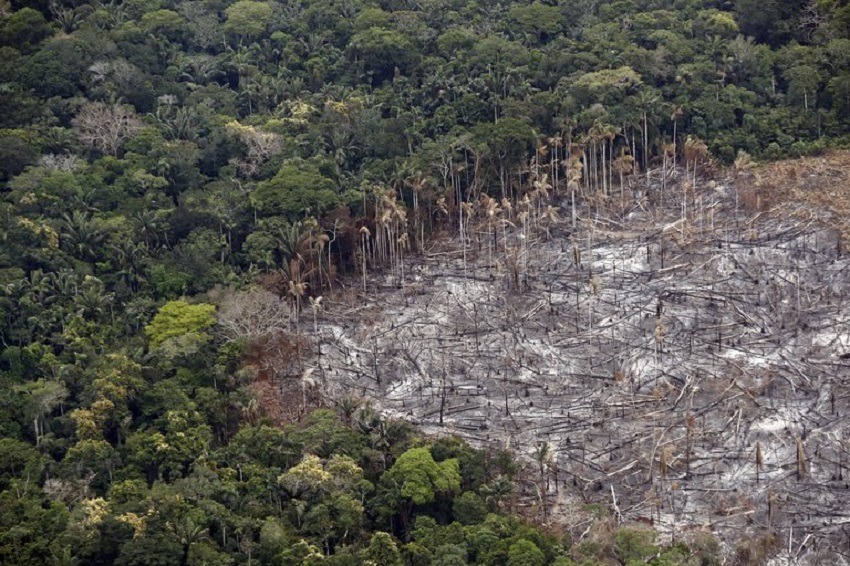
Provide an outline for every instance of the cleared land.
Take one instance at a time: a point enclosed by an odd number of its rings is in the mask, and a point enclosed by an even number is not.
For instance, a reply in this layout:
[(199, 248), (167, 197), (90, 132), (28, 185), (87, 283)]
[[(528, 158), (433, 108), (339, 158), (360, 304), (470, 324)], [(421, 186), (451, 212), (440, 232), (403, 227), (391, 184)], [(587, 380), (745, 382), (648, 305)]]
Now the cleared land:
[[(850, 411), (850, 253), (845, 253), (850, 199), (850, 156), (835, 152), (825, 157), (784, 162), (711, 181), (687, 182), (685, 172), (654, 173), (647, 192), (644, 179), (597, 202), (585, 200), (574, 228), (569, 197), (559, 195), (488, 216), (479, 201), (471, 210), (465, 237), (443, 242), (399, 268), (369, 277), (368, 292), (325, 303), (313, 341), (321, 353), (304, 363), (313, 368), (309, 382), (331, 399), (358, 398), (436, 434), (456, 433), (477, 444), (505, 446), (529, 456), (534, 472), (523, 478), (527, 500), (543, 520), (556, 520), (580, 535), (584, 524), (571, 513), (577, 502), (606, 502), (621, 520), (650, 522), (669, 535), (706, 527), (728, 541), (742, 534), (773, 533), (787, 553), (816, 561), (837, 559), (850, 540), (850, 442), (847, 425)], [(547, 205), (555, 204), (562, 218), (555, 219)]]

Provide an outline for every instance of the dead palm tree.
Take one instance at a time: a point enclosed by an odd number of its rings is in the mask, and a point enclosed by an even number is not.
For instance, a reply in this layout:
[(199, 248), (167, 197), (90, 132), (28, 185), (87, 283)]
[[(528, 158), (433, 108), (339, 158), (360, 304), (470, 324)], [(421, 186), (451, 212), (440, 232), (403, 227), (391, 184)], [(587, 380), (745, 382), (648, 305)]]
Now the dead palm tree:
[(413, 222), (414, 238), (418, 249), (424, 249), (424, 234), (425, 230), (420, 209), (420, 197), (432, 183), (432, 179), (423, 173), (417, 172), (412, 176), (403, 182), (411, 189), (413, 198)]
[(300, 382), (302, 397), (302, 414), (306, 414), (307, 394), (307, 390), (316, 386), (316, 381), (312, 376), (316, 368), (308, 368), (301, 374)]
[(577, 222), (576, 195), (577, 191), (581, 189), (582, 180), (585, 174), (584, 157), (584, 153), (578, 145), (571, 145), (572, 151), (569, 155), (562, 163), (565, 169), (568, 187), (571, 193), (571, 216), (573, 229), (575, 229)]
[(464, 279), (466, 279), (467, 265), (467, 242), (469, 238), (468, 229), (469, 221), (473, 213), (474, 208), (474, 204), (470, 202), (461, 202), (459, 209), (460, 219), (459, 217), (462, 251), (462, 259), (463, 263)]
[(394, 239), (392, 242), (395, 246), (395, 252), (394, 254), (399, 273), (400, 280), (403, 284), (404, 276), (404, 268), (403, 263), (404, 251), (409, 250), (408, 226), (407, 211), (401, 203), (393, 199), (392, 207), (394, 227), (393, 233)]
[(368, 244), (371, 237), (371, 233), (367, 226), (362, 226), (359, 231), (361, 238), (362, 273), (363, 281), (363, 290), (365, 294), (367, 291), (367, 262)]
[(690, 184), (691, 189), (695, 190), (697, 185), (697, 169), (698, 162), (708, 154), (708, 149), (706, 144), (699, 138), (694, 136), (688, 135), (684, 145), (684, 155), (686, 162), (686, 182), (688, 178), (688, 169), (692, 169), (692, 180), (682, 184), (686, 192), (683, 194), (682, 217), (684, 221), (687, 216), (687, 190)]
[(480, 198), (481, 202), (481, 206), (487, 220), (488, 234), (488, 266), (492, 266), (492, 254), (494, 234), (493, 225), (494, 220), (501, 210), (497, 201), (486, 194), (482, 193)]
[(706, 144), (699, 138), (695, 136), (688, 135), (684, 145), (684, 156), (686, 160), (686, 171), (689, 166), (692, 170), (692, 177), (694, 185), (696, 185), (697, 167), (698, 161), (708, 155), (708, 149)]
[(300, 327), (299, 323), (301, 308), (301, 301), (306, 292), (308, 285), (308, 283), (297, 280), (289, 279), (289, 295), (293, 298), (294, 312), (294, 317), (296, 324), (296, 335), (300, 337)]
[(503, 198), (501, 202), (502, 210), (505, 216), (506, 217), (501, 220), (503, 236), (503, 251), (507, 252), (507, 245), (508, 241), (507, 236), (507, 226), (516, 227), (511, 220), (513, 215), (513, 204), (509, 199)]
[(409, 250), (409, 237), (407, 232), (404, 232), (397, 238), (396, 243), (398, 247), (397, 257), (398, 259), (397, 263), (399, 268), (399, 283), (403, 288), (404, 284), (404, 252)]
[[(330, 240), (330, 237), (326, 234), (322, 232), (315, 239), (318, 248), (317, 259), (317, 265), (319, 280), (319, 287), (323, 286), (322, 277), (322, 263), (324, 255), (323, 253), (325, 248)], [(330, 276), (330, 259), (329, 259), (326, 272), (329, 288), (331, 287)], [(330, 254), (328, 254), (328, 258), (330, 258)]]
[(798, 481), (802, 481), (805, 477), (807, 473), (807, 469), (805, 453), (803, 443), (801, 439), (797, 437), (796, 442), (796, 467), (797, 477)]
[(533, 190), (531, 192), (530, 197), (536, 205), (536, 219), (541, 218), (541, 211), (544, 201), (549, 200), (549, 190), (553, 188), (549, 181), (549, 177), (547, 173), (543, 173), (543, 174), (535, 178), (532, 183)]
[(560, 151), (563, 146), (563, 139), (560, 134), (548, 138), (547, 140), (550, 151), (550, 177), (551, 175), (554, 190), (557, 192), (559, 187), (560, 159)]
[(525, 195), (524, 200), (520, 202), (522, 209), (518, 214), (517, 218), (520, 224), (520, 253), (523, 263), (523, 273), (527, 273), (528, 259), (529, 222), (531, 204), (527, 194)]
[(320, 310), (322, 310), (321, 304), (324, 298), (321, 296), (316, 297), (310, 296), (309, 299), (310, 306), (313, 313), (314, 325), (314, 333), (318, 335), (317, 315)]
[(614, 141), (621, 130), (612, 124), (604, 123), (600, 125), (600, 138), (602, 149), (602, 169), (604, 193), (608, 196), (613, 189), (612, 184), (612, 178), (613, 174), (612, 165), (613, 159)]
[(548, 238), (551, 239), (551, 234), (550, 227), (555, 224), (560, 220), (560, 216), (558, 212), (558, 208), (551, 205), (547, 205), (547, 206), (542, 212), (539, 218), (545, 222), (544, 229)]
[(679, 118), (683, 117), (684, 111), (682, 105), (674, 105), (671, 111), (670, 118), (673, 124), (673, 136), (672, 143), (673, 147), (672, 156), (672, 164), (674, 170), (676, 166), (677, 146), (677, 125)]
[(666, 192), (666, 182), (667, 178), (668, 164), (672, 163), (672, 169), (675, 170), (675, 165), (676, 143), (669, 143), (662, 146), (663, 155), (662, 176), (662, 182), (660, 200), (663, 207), (664, 192)]
[(626, 153), (625, 147), (623, 148), (620, 156), (615, 159), (613, 163), (613, 169), (618, 173), (621, 199), (621, 205), (624, 214), (625, 211), (625, 199), (624, 176), (632, 174), (634, 170), (635, 162), (634, 157)]

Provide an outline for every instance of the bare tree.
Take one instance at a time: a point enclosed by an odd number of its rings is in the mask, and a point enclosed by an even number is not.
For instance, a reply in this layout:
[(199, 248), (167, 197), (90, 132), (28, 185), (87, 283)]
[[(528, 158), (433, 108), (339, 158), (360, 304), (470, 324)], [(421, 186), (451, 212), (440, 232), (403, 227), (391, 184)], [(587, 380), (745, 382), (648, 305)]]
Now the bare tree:
[(81, 161), (77, 156), (70, 154), (59, 154), (50, 153), (41, 156), (39, 160), (39, 166), (54, 171), (72, 172), (79, 168)]
[(224, 300), (218, 313), (219, 325), (227, 337), (232, 340), (243, 339), (258, 340), (279, 332), (285, 331), (290, 326), (290, 309), (287, 303), (271, 292), (264, 289), (257, 289), (229, 294)]
[(226, 127), (229, 132), (237, 136), (246, 148), (245, 157), (233, 161), (241, 175), (245, 177), (250, 177), (256, 174), (264, 162), (282, 151), (282, 143), (279, 135), (272, 132), (267, 132), (257, 127), (244, 125), (232, 120)]
[(132, 106), (119, 104), (110, 105), (100, 102), (94, 102), (85, 105), (78, 115), (73, 120), (76, 135), (82, 143), (90, 148), (108, 155), (116, 155), (125, 141), (133, 136), (143, 125)]
[(88, 68), (89, 74), (89, 87), (92, 98), (96, 97), (110, 103), (114, 103), (125, 93), (131, 92), (144, 82), (144, 76), (139, 68), (123, 59), (97, 61)]

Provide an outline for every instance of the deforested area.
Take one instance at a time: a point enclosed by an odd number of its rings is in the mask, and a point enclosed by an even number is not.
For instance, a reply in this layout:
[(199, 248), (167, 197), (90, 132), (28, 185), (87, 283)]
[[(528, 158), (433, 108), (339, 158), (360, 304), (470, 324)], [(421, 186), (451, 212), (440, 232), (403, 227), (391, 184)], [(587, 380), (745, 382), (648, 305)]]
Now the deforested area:
[[(437, 434), (457, 433), (475, 445), (509, 447), (534, 464), (522, 484), (526, 503), (541, 521), (570, 522), (570, 508), (587, 501), (615, 506), (618, 521), (649, 522), (674, 540), (690, 530), (709, 529), (732, 541), (744, 534), (773, 536), (787, 558), (823, 563), (841, 559), (848, 524), (847, 425), (850, 366), (850, 256), (846, 252), (847, 154), (735, 172), (716, 180), (686, 178), (682, 170), (662, 179), (655, 170), (647, 187), (582, 209), (574, 225), (568, 213), (549, 214), (552, 201), (569, 212), (569, 198), (534, 196), (512, 211), (483, 196), (470, 210), (463, 237), (431, 247), (404, 268), (369, 279), (365, 293), (328, 307), (311, 337), (319, 354), (310, 363), (324, 393), (338, 400), (352, 395), (373, 400), (383, 411)], [(807, 199), (829, 203), (817, 208), (796, 199), (805, 184)], [(576, 538), (586, 526), (578, 522)]]

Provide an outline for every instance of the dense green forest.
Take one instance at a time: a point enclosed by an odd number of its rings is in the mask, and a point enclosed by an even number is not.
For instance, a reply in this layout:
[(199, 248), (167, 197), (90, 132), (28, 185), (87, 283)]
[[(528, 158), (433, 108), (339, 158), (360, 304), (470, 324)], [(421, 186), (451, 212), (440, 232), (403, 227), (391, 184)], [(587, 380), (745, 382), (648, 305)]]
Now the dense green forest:
[[(3, 0), (0, 6), (0, 545), (0, 564), (229, 564), (526, 565), (594, 563), (712, 564), (717, 555), (713, 540), (659, 549), (648, 532), (615, 528), (602, 510), (588, 510), (594, 535), (579, 545), (513, 516), (517, 466), (506, 453), (481, 452), (452, 439), (428, 440), (354, 400), (310, 413), (315, 400), (301, 399), (300, 422), (282, 427), (256, 390), (258, 345), (274, 339), (299, 363), (322, 295), (359, 286), (373, 270), (392, 273), (434, 233), (462, 228), (466, 217), (557, 194), (573, 202), (608, 198), (624, 178), (660, 168), (731, 163), (738, 155), (766, 159), (814, 153), (850, 142), (850, 4), (845, 0), (647, 0), (547, 2), (454, 0), (184, 1)], [(251, 322), (259, 311), (271, 314), (264, 327)]]

